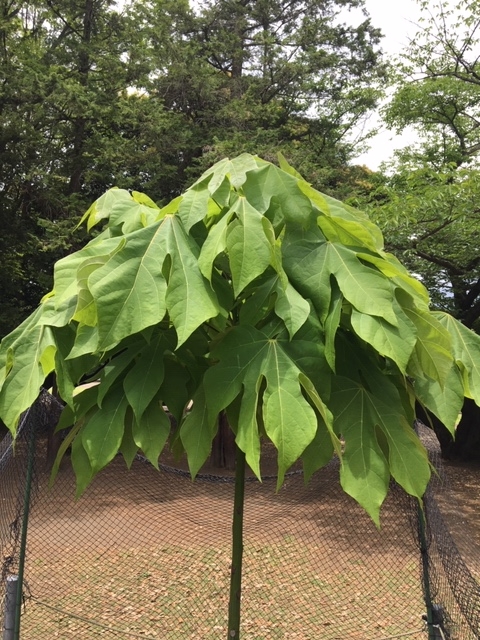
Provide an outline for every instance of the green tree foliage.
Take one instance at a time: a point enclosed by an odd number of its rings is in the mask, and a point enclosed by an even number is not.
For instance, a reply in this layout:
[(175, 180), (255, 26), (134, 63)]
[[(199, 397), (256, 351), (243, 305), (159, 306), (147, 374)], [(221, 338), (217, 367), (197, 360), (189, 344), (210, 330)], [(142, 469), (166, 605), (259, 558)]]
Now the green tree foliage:
[[(159, 97), (148, 93), (150, 67), (132, 14), (119, 14), (113, 3), (100, 0), (71, 0), (63, 2), (1, 2), (0, 42), (2, 63), (0, 67), (0, 208), (2, 219), (2, 256), (10, 271), (5, 272), (6, 284), (0, 320), (0, 335), (20, 317), (36, 306), (39, 298), (51, 285), (50, 275), (53, 262), (83, 242), (82, 236), (71, 232), (88, 203), (111, 185), (145, 184), (167, 198), (180, 190), (184, 182), (176, 153), (188, 136), (183, 118), (167, 113)], [(174, 34), (178, 24), (172, 19), (168, 29)], [(172, 15), (160, 14), (164, 21), (171, 21)], [(159, 183), (167, 185), (163, 192), (157, 188)], [(128, 92), (130, 86), (136, 86), (138, 91)], [(157, 182), (149, 184), (153, 174)]]
[[(0, 336), (17, 324), (50, 287), (53, 262), (82, 245), (85, 235), (72, 233), (78, 218), (90, 202), (111, 186), (147, 191), (157, 202), (168, 201), (192, 182), (220, 154), (251, 150), (273, 153), (282, 148), (318, 184), (333, 192), (349, 173), (344, 166), (351, 151), (350, 130), (375, 103), (381, 68), (376, 47), (378, 35), (365, 17), (357, 27), (347, 27), (337, 20), (339, 8), (362, 6), (362, 2), (301, 2), (295, 11), (291, 2), (210, 2), (194, 13), (186, 0), (142, 0), (118, 6), (107, 0), (42, 0), (30, 3), (0, 0), (0, 203), (2, 234), (0, 242), (4, 263), (0, 317)], [(243, 38), (232, 37), (231, 29), (245, 25)]]
[(480, 18), (480, 3), (476, 0), (462, 0), (458, 2), (420, 2), (423, 12), (420, 30), (402, 55), (398, 77), (399, 85), (393, 100), (386, 113), (386, 123), (401, 130), (408, 125), (413, 125), (424, 139), (418, 157), (422, 161), (427, 161), (439, 169), (450, 162), (458, 166), (466, 163), (480, 151), (480, 141), (478, 135), (478, 105), (480, 101), (480, 79), (478, 54)]
[(463, 322), (467, 326), (478, 330), (480, 314), (480, 228), (479, 221), (480, 175), (477, 169), (445, 166), (440, 170), (427, 166), (413, 168), (397, 165), (395, 173), (390, 176), (372, 176), (368, 182), (366, 194), (353, 200), (357, 203), (364, 203), (364, 207), (385, 233), (387, 247), (414, 273), (418, 274), (429, 291), (435, 308), (447, 311)]
[(284, 0), (263, 0), (259, 2), (244, 0), (203, 1), (198, 18), (198, 40), (201, 54), (224, 80), (224, 100), (220, 103), (219, 124), (214, 145), (205, 158), (206, 163), (223, 155), (241, 151), (258, 152), (274, 160), (279, 149), (293, 161), (319, 187), (325, 188), (338, 167), (346, 165), (355, 143), (352, 132), (376, 104), (380, 95), (379, 84), (385, 73), (378, 46), (381, 32), (374, 28), (366, 14), (354, 26), (344, 23), (349, 10), (363, 8), (363, 2), (352, 0), (344, 2), (310, 0), (294, 3)]
[[(412, 427), (416, 397), (439, 416), (452, 431), (465, 393), (480, 401), (480, 338), (448, 315), (429, 312), (427, 292), (392, 255), (384, 252), (381, 231), (356, 211), (315, 190), (281, 159), (282, 169), (246, 153), (233, 160), (221, 160), (182, 195), (160, 210), (146, 195), (113, 188), (96, 201), (83, 217), (89, 228), (104, 223), (103, 231), (83, 248), (56, 263), (54, 289), (27, 320), (2, 341), (0, 351), (0, 416), (14, 433), (21, 414), (33, 402), (46, 375), (55, 370), (60, 395), (67, 404), (59, 427), (74, 425), (63, 447), (71, 446), (79, 493), (120, 450), (129, 465), (140, 448), (154, 465), (168, 440), (177, 454), (185, 450), (193, 477), (209, 455), (221, 412), (226, 412), (238, 444), (255, 474), (260, 475), (261, 440), (270, 439), (278, 451), (278, 485), (291, 465), (301, 457), (307, 479), (331, 458), (334, 451), (342, 458), (341, 477), (342, 487), (366, 508), (376, 522), (392, 476), (411, 495), (422, 497), (430, 475), (428, 458)], [(163, 405), (166, 404), (180, 425), (173, 434)], [(99, 384), (84, 389), (81, 382), (98, 380)], [(185, 411), (190, 398), (194, 408)]]
[(423, 3), (424, 15), (421, 29), (402, 56), (396, 77), (397, 89), (386, 111), (386, 123), (399, 131), (412, 126), (419, 135), (419, 144), (399, 153), (386, 176), (375, 176), (366, 187), (366, 207), (385, 232), (389, 248), (406, 263), (410, 270), (420, 275), (431, 294), (435, 307), (447, 310), (469, 327), (480, 328), (480, 278), (479, 227), (480, 175), (478, 170), (480, 86), (480, 63), (478, 57), (480, 17), (480, 2), (465, 1), (460, 3)]

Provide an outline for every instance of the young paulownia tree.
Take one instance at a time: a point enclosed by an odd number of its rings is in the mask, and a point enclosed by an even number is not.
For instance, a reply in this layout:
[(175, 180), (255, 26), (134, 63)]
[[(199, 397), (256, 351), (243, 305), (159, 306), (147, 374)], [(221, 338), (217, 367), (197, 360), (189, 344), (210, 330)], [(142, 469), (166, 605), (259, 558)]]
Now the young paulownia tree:
[[(56, 263), (54, 290), (44, 298), (37, 311), (2, 342), (0, 353), (0, 416), (14, 433), (21, 413), (33, 403), (46, 376), (55, 370), (59, 394), (66, 404), (59, 428), (73, 425), (59, 455), (70, 445), (79, 495), (97, 473), (120, 452), (129, 466), (139, 448), (155, 466), (167, 442), (179, 454), (185, 451), (193, 478), (209, 456), (219, 421), (227, 418), (237, 445), (236, 537), (233, 561), (229, 638), (238, 637), (241, 552), (241, 503), (245, 460), (259, 478), (262, 439), (271, 440), (278, 451), (278, 488), (291, 465), (301, 458), (306, 481), (335, 454), (341, 459), (341, 485), (379, 524), (379, 512), (392, 476), (409, 494), (422, 498), (431, 473), (426, 453), (412, 427), (417, 399), (453, 430), (465, 395), (480, 403), (480, 338), (446, 314), (430, 312), (427, 290), (391, 255), (384, 252), (380, 230), (358, 212), (314, 190), (280, 157), (280, 167), (246, 154), (217, 163), (186, 192), (161, 209), (145, 195), (113, 188), (92, 205), (84, 217), (89, 229), (103, 222), (104, 228), (86, 247)], [(178, 428), (173, 431), (164, 406), (177, 420)], [(100, 383), (86, 388), (79, 385), (90, 380)]]

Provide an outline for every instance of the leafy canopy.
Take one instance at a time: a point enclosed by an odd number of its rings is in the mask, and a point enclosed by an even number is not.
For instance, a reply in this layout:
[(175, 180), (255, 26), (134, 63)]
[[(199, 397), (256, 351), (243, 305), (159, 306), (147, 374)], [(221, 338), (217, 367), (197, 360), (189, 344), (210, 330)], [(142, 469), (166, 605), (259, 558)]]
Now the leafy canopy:
[[(351, 208), (316, 191), (280, 157), (281, 168), (248, 154), (218, 162), (182, 195), (160, 210), (145, 194), (113, 188), (93, 204), (83, 218), (89, 228), (103, 223), (103, 231), (81, 250), (56, 262), (54, 288), (31, 316), (2, 342), (0, 350), (0, 416), (14, 433), (21, 413), (32, 404), (46, 375), (55, 370), (59, 392), (66, 404), (59, 428), (74, 424), (64, 448), (70, 443), (79, 492), (120, 450), (129, 465), (140, 448), (154, 465), (168, 440), (176, 453), (186, 452), (193, 477), (208, 457), (220, 413), (224, 411), (252, 470), (259, 476), (262, 437), (272, 441), (278, 452), (278, 486), (291, 465), (301, 457), (307, 479), (336, 453), (341, 457), (341, 480), (344, 490), (361, 503), (377, 523), (391, 476), (412, 495), (422, 497), (431, 472), (426, 454), (412, 428), (414, 399), (418, 397), (452, 429), (465, 393), (480, 402), (480, 380), (475, 362), (479, 362), (480, 339), (447, 315), (429, 312), (427, 291), (395, 258), (384, 251), (378, 228)], [(172, 431), (165, 405), (180, 424)]]

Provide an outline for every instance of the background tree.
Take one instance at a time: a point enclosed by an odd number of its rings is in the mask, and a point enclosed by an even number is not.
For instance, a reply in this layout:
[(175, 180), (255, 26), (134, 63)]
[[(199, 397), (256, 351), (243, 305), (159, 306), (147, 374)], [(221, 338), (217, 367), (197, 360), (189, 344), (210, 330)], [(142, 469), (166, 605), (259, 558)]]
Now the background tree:
[[(299, 13), (287, 2), (221, 2), (205, 4), (195, 15), (186, 1), (154, 0), (126, 3), (120, 12), (113, 2), (98, 0), (20, 2), (1, 0), (0, 139), (0, 208), (4, 224), (1, 241), (8, 272), (2, 287), (3, 301), (0, 313), (0, 336), (32, 309), (51, 284), (51, 268), (55, 260), (84, 243), (84, 235), (72, 231), (89, 202), (113, 185), (149, 191), (158, 203), (178, 195), (217, 156), (246, 149), (273, 154), (280, 148), (297, 162), (313, 182), (334, 194), (350, 175), (347, 163), (354, 143), (349, 133), (374, 105), (378, 95), (378, 80), (382, 73), (377, 46), (379, 35), (366, 18), (353, 28), (341, 24), (338, 10), (363, 4), (359, 2), (302, 2)], [(239, 29), (243, 19), (247, 26), (243, 39), (232, 38), (231, 27)], [(237, 25), (231, 18), (244, 16)]]
[[(182, 117), (167, 113), (159, 97), (147, 93), (151, 71), (133, 15), (118, 13), (113, 3), (97, 0), (82, 0), (74, 2), (3, 3), (2, 56), (0, 94), (0, 204), (4, 225), (2, 236), (11, 284), (3, 289), (5, 297), (0, 320), (0, 333), (37, 304), (38, 299), (51, 285), (51, 267), (54, 261), (83, 242), (83, 235), (71, 233), (87, 203), (114, 184), (125, 186), (149, 182), (153, 161), (156, 180), (169, 187), (158, 197), (169, 197), (182, 183), (176, 151), (184, 141)], [(173, 35), (177, 26), (170, 13), (160, 15)]]
[(423, 26), (402, 57), (403, 62), (396, 77), (397, 89), (385, 113), (386, 124), (400, 131), (407, 127), (415, 127), (420, 143), (398, 153), (386, 176), (377, 176), (365, 182), (365, 200), (370, 202), (369, 210), (385, 231), (389, 247), (405, 260), (411, 269), (422, 277), (438, 307), (447, 309), (468, 326), (477, 326), (480, 315), (480, 256), (478, 246), (478, 224), (480, 185), (477, 158), (480, 148), (480, 121), (478, 117), (480, 102), (480, 64), (476, 53), (480, 42), (480, 5), (476, 2), (463, 2), (459, 5), (422, 3), (424, 10)]
[(341, 2), (311, 0), (293, 3), (283, 0), (263, 0), (259, 2), (244, 0), (222, 0), (218, 2), (202, 2), (198, 18), (197, 37), (202, 55), (224, 80), (225, 101), (221, 104), (214, 142), (203, 162), (207, 165), (220, 157), (244, 151), (255, 152), (274, 161), (278, 150), (294, 161), (297, 167), (319, 188), (333, 192), (340, 181), (336, 171), (347, 166), (354, 147), (361, 142), (353, 132), (376, 105), (380, 95), (379, 85), (385, 74), (379, 51), (380, 31), (373, 27), (367, 15), (356, 25), (345, 24), (349, 9), (363, 7), (363, 3), (356, 0)]
[[(418, 135), (419, 143), (398, 153), (395, 160), (384, 175), (378, 174), (363, 182), (364, 194), (355, 201), (367, 209), (384, 230), (387, 245), (426, 285), (436, 308), (447, 310), (469, 327), (480, 330), (480, 227), (479, 223), (480, 175), (478, 168), (478, 155), (480, 151), (480, 66), (478, 55), (480, 40), (480, 3), (473, 1), (459, 3), (421, 3), (424, 11), (420, 30), (402, 56), (395, 79), (397, 88), (385, 114), (387, 125), (400, 131), (412, 126)], [(466, 407), (455, 445), (449, 436), (444, 442), (444, 450), (466, 456), (480, 456), (480, 442), (476, 429), (478, 408)], [(468, 425), (466, 415), (473, 416)]]

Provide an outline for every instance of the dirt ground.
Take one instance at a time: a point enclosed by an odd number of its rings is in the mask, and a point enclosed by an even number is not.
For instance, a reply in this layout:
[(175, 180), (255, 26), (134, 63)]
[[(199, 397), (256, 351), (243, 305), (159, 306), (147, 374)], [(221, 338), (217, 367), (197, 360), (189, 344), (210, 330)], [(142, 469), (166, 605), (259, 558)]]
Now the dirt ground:
[[(135, 461), (132, 471), (127, 471), (118, 457), (96, 480), (79, 501), (74, 502), (74, 476), (67, 464), (51, 491), (46, 488), (46, 477), (33, 506), (29, 528), (27, 578), (32, 597), (21, 620), (24, 640), (123, 638), (139, 637), (162, 640), (215, 640), (225, 637), (228, 591), (233, 484), (228, 477), (212, 479), (209, 467), (201, 472), (206, 476), (193, 483), (181, 472), (157, 471), (147, 464)], [(242, 640), (335, 640), (343, 638), (370, 640), (407, 632), (414, 638), (425, 637), (421, 620), (423, 610), (418, 551), (412, 520), (412, 504), (395, 488), (382, 511), (382, 527), (379, 532), (360, 508), (338, 488), (338, 466), (320, 472), (306, 488), (299, 474), (289, 476), (282, 491), (275, 493), (275, 481), (247, 482), (245, 516), (245, 555)], [(441, 503), (458, 546), (468, 556), (473, 572), (480, 568), (480, 467), (448, 464), (452, 500), (446, 493)], [(267, 477), (274, 468), (266, 454), (263, 472)]]

